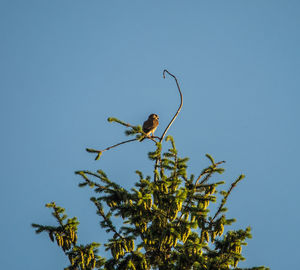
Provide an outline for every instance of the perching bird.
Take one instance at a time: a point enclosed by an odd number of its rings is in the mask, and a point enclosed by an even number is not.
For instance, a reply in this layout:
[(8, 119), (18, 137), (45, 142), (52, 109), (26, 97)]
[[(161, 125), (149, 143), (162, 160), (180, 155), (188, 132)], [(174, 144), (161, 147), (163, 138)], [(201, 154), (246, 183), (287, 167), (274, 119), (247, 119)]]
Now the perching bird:
[[(143, 132), (148, 136), (152, 133), (153, 136), (154, 134), (154, 133), (157, 128), (159, 124), (159, 119), (158, 115), (154, 114), (150, 114), (148, 118), (143, 124)], [(140, 140), (141, 141), (142, 141), (147, 137), (145, 137)]]

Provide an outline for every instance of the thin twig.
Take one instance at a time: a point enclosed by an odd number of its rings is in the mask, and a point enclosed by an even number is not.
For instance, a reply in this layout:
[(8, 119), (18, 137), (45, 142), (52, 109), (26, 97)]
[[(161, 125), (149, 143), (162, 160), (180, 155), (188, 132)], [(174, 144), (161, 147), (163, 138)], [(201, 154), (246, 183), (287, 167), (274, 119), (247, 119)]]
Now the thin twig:
[(181, 109), (183, 104), (183, 99), (179, 84), (176, 77), (167, 70), (165, 69), (163, 72), (163, 78), (165, 78), (165, 73), (167, 73), (174, 78), (180, 95), (180, 105), (177, 111), (170, 122), (165, 130), (162, 135), (160, 139), (160, 141), (161, 143), (166, 134), (168, 130), (172, 124), (175, 120)]
[(127, 140), (122, 142), (106, 148), (102, 150), (97, 150), (89, 148), (86, 148), (86, 151), (90, 153), (97, 153), (97, 155), (95, 159), (96, 160), (98, 160), (104, 151), (110, 150), (110, 149), (126, 143), (138, 140), (136, 137), (135, 139)]
[[(136, 138), (128, 140), (122, 142), (106, 148), (106, 149), (100, 151), (96, 150), (96, 152), (103, 152), (111, 149), (112, 148), (119, 146), (119, 145), (127, 143), (132, 141), (139, 140)], [(88, 151), (92, 149), (87, 149), (88, 152), (92, 152), (93, 151)]]

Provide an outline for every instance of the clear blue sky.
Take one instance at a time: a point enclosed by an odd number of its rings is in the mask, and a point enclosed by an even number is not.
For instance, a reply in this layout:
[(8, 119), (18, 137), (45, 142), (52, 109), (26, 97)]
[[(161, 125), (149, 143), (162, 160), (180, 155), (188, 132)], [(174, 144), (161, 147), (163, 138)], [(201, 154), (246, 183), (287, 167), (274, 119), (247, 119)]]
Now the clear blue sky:
[(300, 2), (296, 0), (282, 1), (271, 0), (233, 1), (102, 1), (98, 0), (82, 1), (75, 0), (27, 1), (1, 0), (0, 5), (0, 55), (1, 179), (0, 200), (1, 206), (0, 233), (1, 239), (0, 256), (2, 269), (63, 269), (68, 263), (58, 247), (49, 241), (47, 235), (36, 236), (30, 223), (54, 224), (49, 211), (43, 205), (53, 200), (65, 208), (70, 216), (77, 216), (80, 221), (79, 239), (83, 243), (105, 240), (107, 236), (98, 226), (99, 221), (89, 200), (91, 191), (77, 188), (79, 178), (72, 173), (80, 169), (102, 169), (115, 181), (130, 188), (137, 179), (135, 169), (151, 172), (151, 163), (145, 154), (154, 146), (149, 142), (128, 144), (105, 153), (100, 161), (94, 161), (92, 156), (84, 151), (85, 147), (104, 148), (125, 138), (122, 127), (105, 122), (108, 116), (115, 116), (134, 124), (141, 124), (151, 112), (160, 115), (160, 126), (155, 133), (160, 134), (177, 108), (179, 101), (174, 81), (169, 78), (163, 81), (162, 72), (165, 67), (179, 78), (184, 97), (184, 106), (180, 115), (169, 131), (174, 137), (180, 154), (191, 158), (189, 172), (197, 174), (206, 164), (205, 153), (210, 153), (217, 160), (226, 160), (226, 173), (219, 178), (226, 181), (227, 185), (241, 173), (245, 173), (246, 177), (229, 199), (228, 217), (238, 218), (234, 228), (244, 228), (249, 225), (253, 228), (253, 238), (244, 250), (247, 260), (239, 266), (267, 265), (273, 270), (294, 269), (299, 268), (299, 191), (300, 187), (299, 168), (300, 33)]

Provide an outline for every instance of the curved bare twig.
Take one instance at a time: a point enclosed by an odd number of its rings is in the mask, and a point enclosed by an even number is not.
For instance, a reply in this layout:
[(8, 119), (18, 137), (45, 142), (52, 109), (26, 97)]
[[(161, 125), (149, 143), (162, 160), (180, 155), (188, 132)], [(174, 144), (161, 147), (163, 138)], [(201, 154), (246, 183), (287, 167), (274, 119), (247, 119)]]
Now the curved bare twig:
[[(161, 137), (160, 138), (159, 142), (160, 144), (163, 140), (168, 130), (172, 124), (175, 120), (179, 113), (183, 105), (183, 98), (178, 81), (177, 80), (176, 76), (171, 73), (167, 70), (165, 69), (163, 72), (163, 77), (165, 80), (165, 73), (167, 73), (174, 78), (180, 95), (180, 104), (178, 109), (177, 110), (177, 111), (164, 131)], [(155, 166), (155, 170), (157, 169), (159, 161), (161, 161), (161, 157), (159, 157), (156, 159)], [(154, 174), (154, 182), (158, 181), (157, 180), (157, 176), (155, 172)]]
[(183, 99), (179, 84), (176, 77), (167, 70), (165, 69), (163, 72), (163, 77), (165, 80), (165, 73), (167, 73), (174, 78), (180, 95), (180, 103), (179, 107), (177, 111), (168, 125), (162, 135), (160, 139), (160, 141), (161, 143), (166, 134), (168, 130), (172, 124), (175, 120), (179, 113), (182, 107), (183, 103)]

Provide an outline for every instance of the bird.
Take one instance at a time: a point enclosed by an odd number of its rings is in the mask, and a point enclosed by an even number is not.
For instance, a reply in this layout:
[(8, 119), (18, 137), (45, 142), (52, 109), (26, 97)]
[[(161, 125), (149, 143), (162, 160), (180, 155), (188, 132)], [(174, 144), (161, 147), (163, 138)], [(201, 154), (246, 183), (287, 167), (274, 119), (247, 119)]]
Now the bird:
[(148, 118), (143, 124), (143, 128), (142, 128), (144, 133), (146, 133), (146, 137), (145, 135), (140, 141), (142, 141), (148, 136), (152, 133), (153, 136), (154, 134), (154, 133), (157, 128), (159, 124), (159, 118), (157, 114), (150, 114)]

